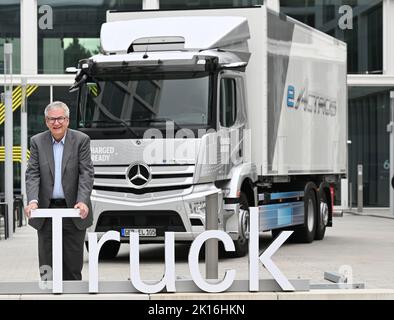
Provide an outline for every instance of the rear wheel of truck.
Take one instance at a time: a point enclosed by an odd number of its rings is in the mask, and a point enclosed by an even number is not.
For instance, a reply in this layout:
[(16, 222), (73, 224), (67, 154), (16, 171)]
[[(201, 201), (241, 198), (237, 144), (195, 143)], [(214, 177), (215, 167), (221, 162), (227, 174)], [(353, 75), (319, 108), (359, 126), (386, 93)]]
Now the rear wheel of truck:
[(315, 236), (315, 240), (320, 240), (324, 239), (327, 223), (328, 225), (329, 208), (329, 204), (327, 196), (325, 189), (321, 186), (319, 189), (319, 212), (317, 222), (316, 232)]
[(239, 234), (238, 238), (234, 243), (235, 247), (235, 251), (234, 256), (239, 257), (243, 257), (248, 253), (249, 239), (249, 221), (250, 223), (249, 214), (249, 205), (246, 194), (243, 192), (241, 192), (240, 197), (240, 202), (239, 225)]
[(304, 225), (295, 228), (294, 236), (294, 240), (297, 242), (306, 243), (310, 243), (314, 240), (316, 232), (317, 216), (317, 206), (315, 192), (316, 186), (312, 183), (308, 183), (305, 188), (304, 201)]
[[(120, 242), (111, 240), (110, 240), (106, 242), (105, 242), (101, 248), (99, 254), (99, 259), (101, 260), (105, 260), (112, 259), (116, 257), (119, 251), (120, 247)], [(88, 246), (88, 242), (85, 242), (85, 244), (87, 251), (89, 250)]]

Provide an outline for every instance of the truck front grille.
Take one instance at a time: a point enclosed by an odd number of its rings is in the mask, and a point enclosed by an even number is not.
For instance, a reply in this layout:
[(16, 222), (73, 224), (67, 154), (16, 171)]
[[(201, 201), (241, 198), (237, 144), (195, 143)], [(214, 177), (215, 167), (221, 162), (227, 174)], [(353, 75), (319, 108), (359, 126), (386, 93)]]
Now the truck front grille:
[(150, 179), (143, 188), (133, 187), (133, 186), (126, 174), (129, 166), (112, 166), (96, 165), (95, 168), (94, 185), (93, 189), (99, 191), (105, 191), (113, 193), (122, 193), (140, 195), (148, 194), (149, 193), (166, 192), (189, 189), (193, 183), (193, 176), (195, 169), (195, 165), (169, 165), (162, 164), (158, 165), (148, 165), (150, 172)]
[(114, 192), (125, 193), (130, 193), (139, 195), (142, 194), (160, 192), (176, 190), (182, 190), (191, 187), (191, 185), (181, 185), (179, 186), (157, 187), (156, 187), (137, 189), (129, 187), (119, 187), (95, 186), (94, 185), (93, 190), (97, 190)]

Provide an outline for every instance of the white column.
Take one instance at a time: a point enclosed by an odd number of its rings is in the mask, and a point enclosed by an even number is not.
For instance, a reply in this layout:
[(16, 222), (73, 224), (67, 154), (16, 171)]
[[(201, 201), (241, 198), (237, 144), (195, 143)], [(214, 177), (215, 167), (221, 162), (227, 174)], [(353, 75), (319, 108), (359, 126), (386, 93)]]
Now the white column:
[(21, 193), (23, 197), (23, 202), (25, 207), (27, 204), (27, 200), (26, 187), (25, 174), (27, 167), (27, 142), (28, 138), (27, 119), (27, 111), (26, 90), (27, 82), (25, 76), (21, 80), (22, 87), (21, 116)]
[(160, 7), (160, 0), (143, 0), (143, 10), (158, 10)]
[(38, 69), (38, 39), (37, 0), (21, 0), (21, 74), (31, 75), (36, 74)]
[(13, 48), (11, 43), (4, 43), (4, 94), (5, 116), (4, 134), (5, 140), (5, 164), (4, 168), (5, 172), (5, 183), (4, 181), (5, 189), (5, 201), (8, 206), (8, 226), (9, 236), (11, 239), (13, 232), (13, 203), (14, 199), (13, 180), (13, 124), (12, 97), (12, 58)]
[(386, 75), (394, 75), (394, 26), (394, 1), (390, 0), (383, 0), (383, 73)]
[(265, 3), (267, 7), (268, 8), (275, 11), (279, 12), (280, 10), (280, 1), (278, 0), (266, 0)]

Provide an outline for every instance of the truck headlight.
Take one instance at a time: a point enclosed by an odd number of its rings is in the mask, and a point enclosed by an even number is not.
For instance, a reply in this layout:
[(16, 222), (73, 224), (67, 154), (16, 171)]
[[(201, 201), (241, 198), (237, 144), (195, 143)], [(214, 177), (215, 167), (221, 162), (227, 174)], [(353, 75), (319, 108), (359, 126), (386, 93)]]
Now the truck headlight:
[(189, 202), (189, 206), (192, 214), (193, 213), (194, 214), (205, 215), (206, 202), (204, 201), (196, 201), (194, 202)]

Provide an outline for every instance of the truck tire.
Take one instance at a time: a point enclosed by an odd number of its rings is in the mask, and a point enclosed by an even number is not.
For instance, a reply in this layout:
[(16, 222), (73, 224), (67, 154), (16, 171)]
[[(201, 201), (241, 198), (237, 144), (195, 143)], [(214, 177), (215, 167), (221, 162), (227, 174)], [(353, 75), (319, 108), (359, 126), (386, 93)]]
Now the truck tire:
[(329, 203), (327, 198), (327, 194), (324, 188), (319, 188), (319, 206), (317, 223), (316, 229), (315, 240), (320, 240), (324, 239), (326, 228), (328, 222), (329, 208)]
[[(240, 210), (244, 210), (240, 219), (241, 223), (240, 224), (240, 230), (241, 230), (238, 238), (234, 243), (235, 247), (235, 251), (234, 256), (237, 257), (241, 257), (245, 256), (248, 252), (249, 240), (249, 221), (250, 223), (249, 214), (249, 205), (246, 194), (243, 192), (241, 192), (240, 197)], [(241, 211), (240, 214), (241, 216)]]
[(316, 231), (317, 206), (315, 192), (316, 186), (312, 183), (308, 183), (306, 186), (304, 196), (304, 225), (295, 228), (294, 237), (294, 241), (302, 243), (310, 243), (314, 240)]
[(99, 259), (105, 260), (110, 259), (112, 259), (116, 257), (119, 251), (120, 247), (120, 242), (116, 241), (110, 241), (112, 240), (105, 242), (102, 247), (99, 254)]
[[(116, 257), (119, 251), (120, 247), (120, 242), (116, 241), (111, 241), (111, 240), (104, 243), (100, 250), (99, 256), (99, 260), (107, 260), (112, 259)], [(89, 251), (88, 246), (88, 242), (85, 242), (85, 246), (87, 250), (88, 251)]]

